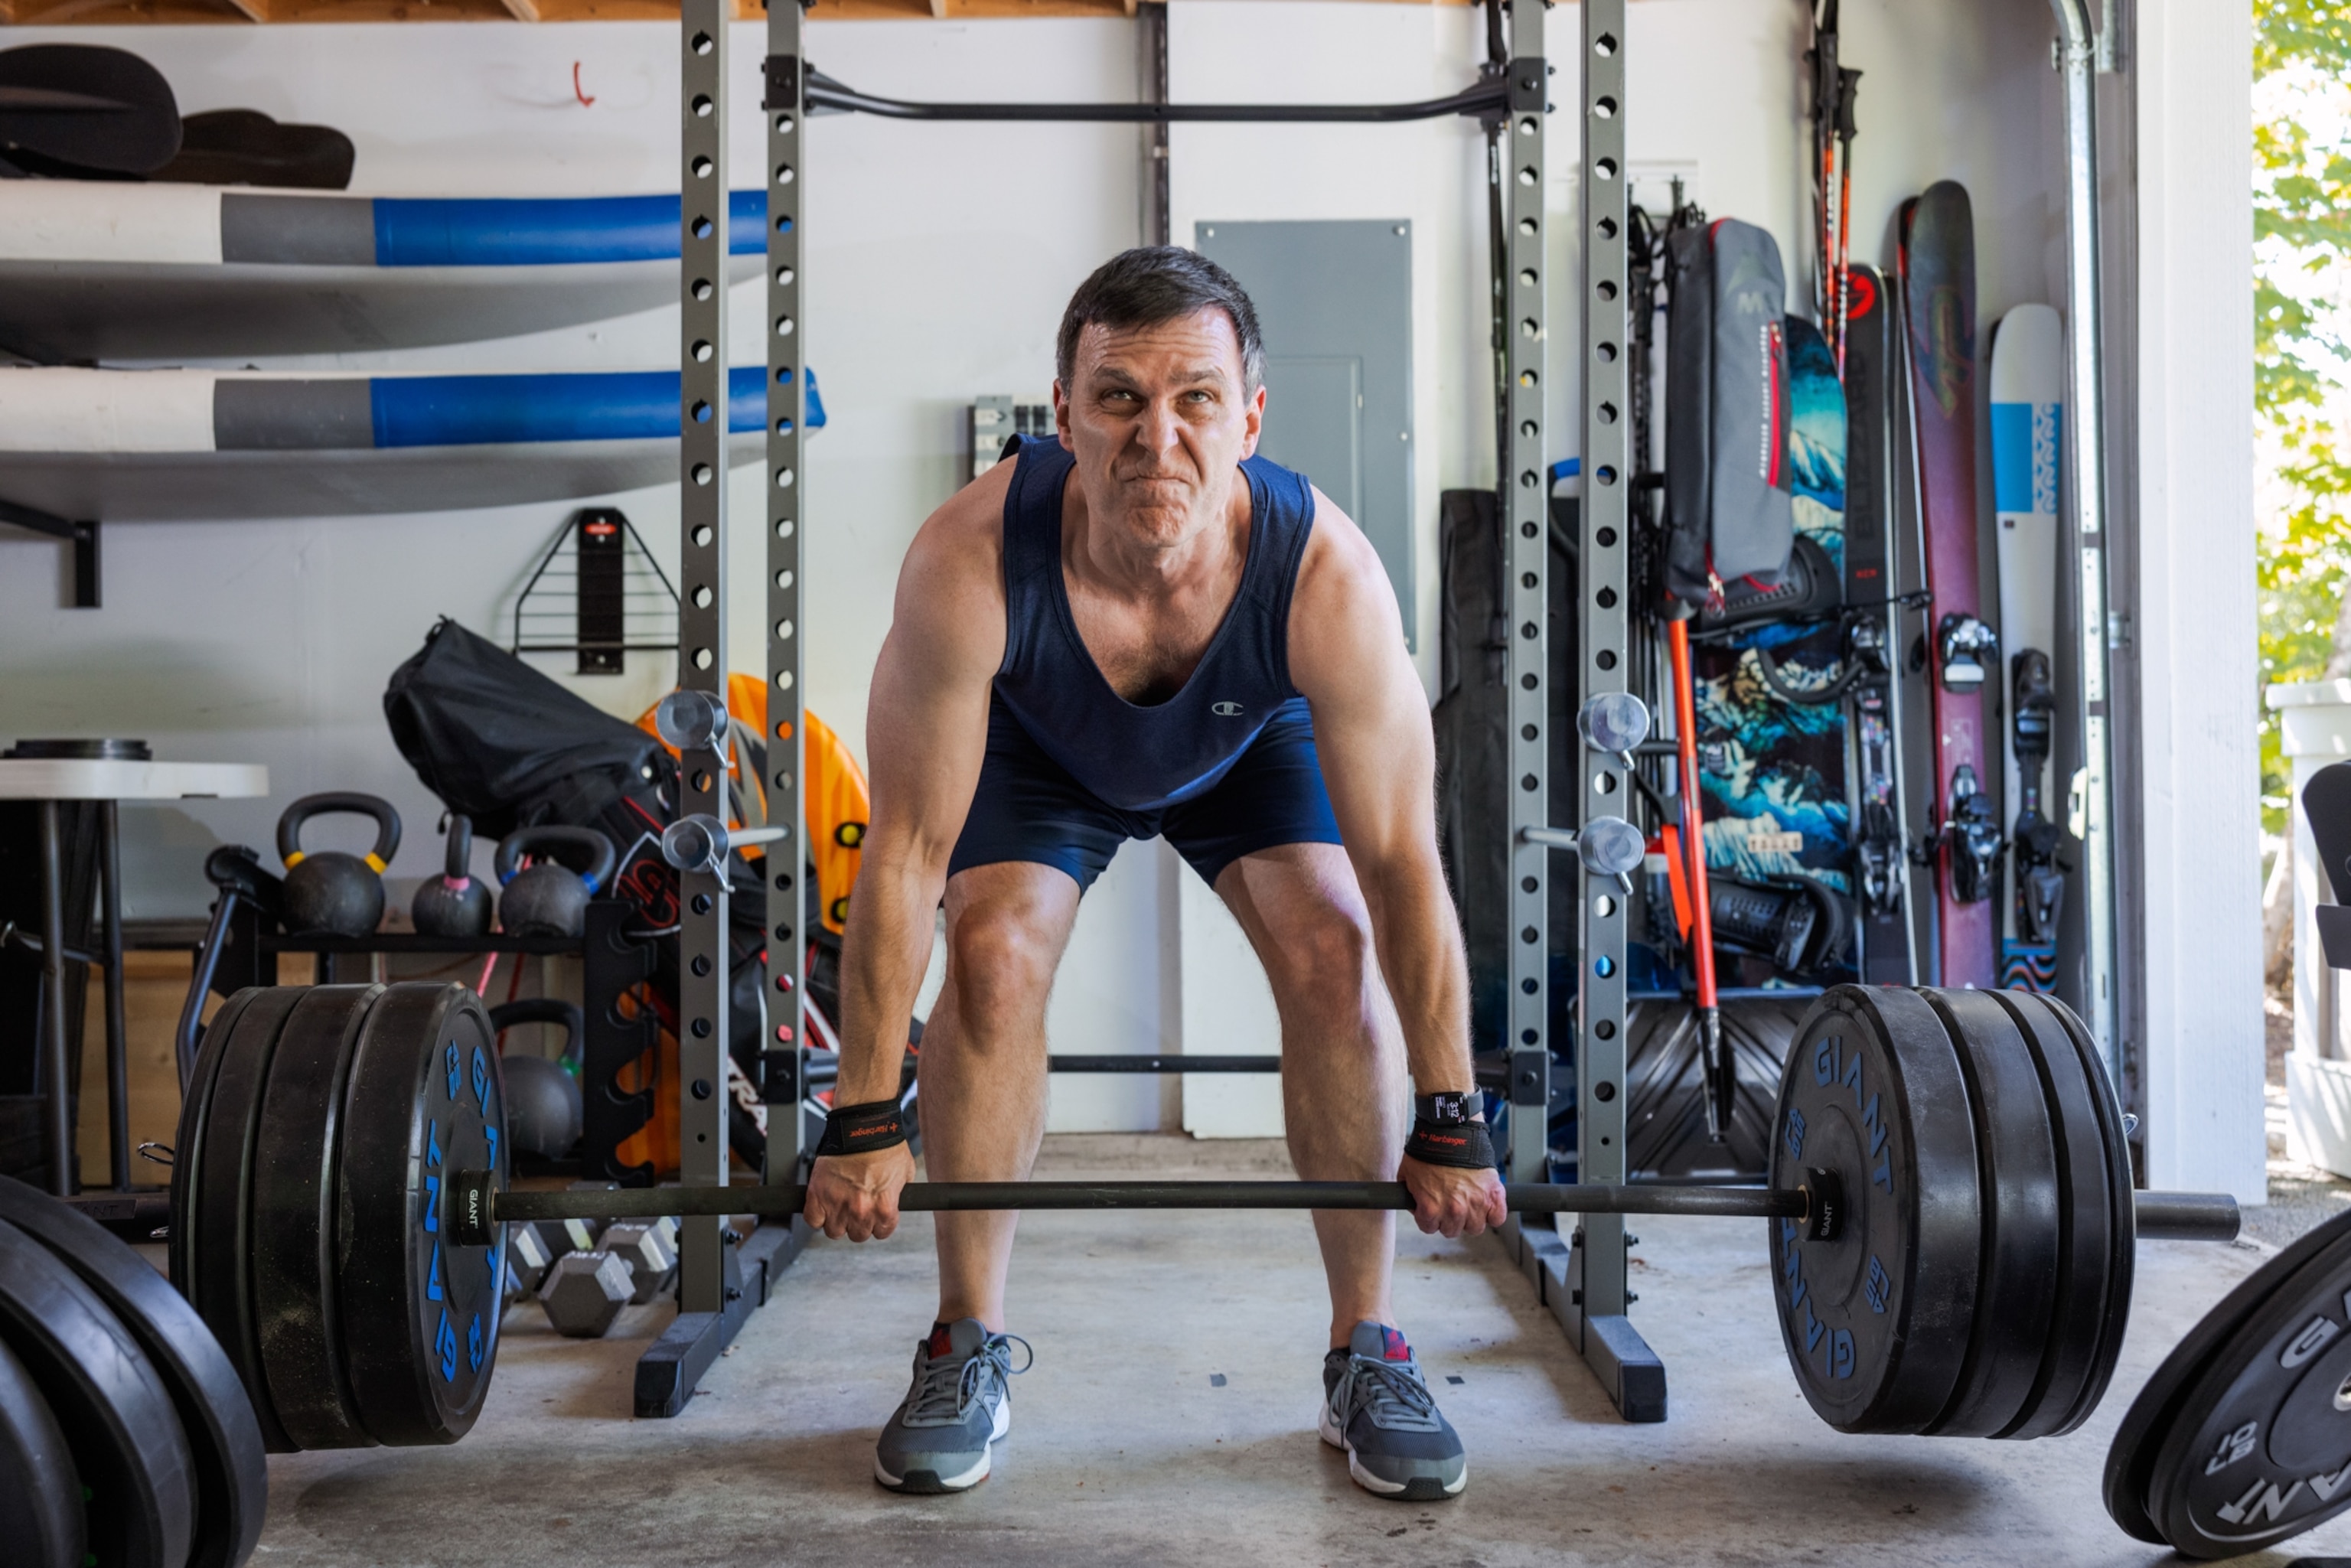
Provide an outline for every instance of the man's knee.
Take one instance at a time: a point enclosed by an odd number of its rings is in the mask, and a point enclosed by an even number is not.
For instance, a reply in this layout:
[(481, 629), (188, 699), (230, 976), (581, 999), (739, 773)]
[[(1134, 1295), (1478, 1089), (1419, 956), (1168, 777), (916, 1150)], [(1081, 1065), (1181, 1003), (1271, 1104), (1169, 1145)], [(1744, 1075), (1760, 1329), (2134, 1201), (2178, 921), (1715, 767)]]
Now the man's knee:
[(1268, 969), (1278, 996), (1287, 1006), (1342, 1016), (1359, 1009), (1369, 993), (1374, 965), (1373, 937), (1367, 922), (1361, 915), (1324, 903), (1284, 922), (1275, 936)]
[(991, 1021), (1029, 1018), (1040, 1011), (1052, 982), (1060, 945), (1018, 905), (966, 909), (951, 925), (947, 935), (947, 969), (963, 1022), (983, 1031)]

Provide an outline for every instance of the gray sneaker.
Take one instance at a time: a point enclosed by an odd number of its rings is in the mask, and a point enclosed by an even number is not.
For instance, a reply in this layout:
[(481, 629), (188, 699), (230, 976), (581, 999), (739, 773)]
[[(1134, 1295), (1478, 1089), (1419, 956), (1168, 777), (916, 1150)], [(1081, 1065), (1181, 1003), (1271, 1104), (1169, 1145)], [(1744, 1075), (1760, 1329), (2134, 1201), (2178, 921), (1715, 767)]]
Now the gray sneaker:
[(1318, 1427), (1322, 1441), (1347, 1453), (1350, 1474), (1358, 1485), (1378, 1495), (1401, 1500), (1433, 1501), (1458, 1494), (1467, 1483), (1466, 1453), (1458, 1435), (1439, 1411), (1405, 1336), (1396, 1329), (1367, 1321), (1354, 1325), (1348, 1346), (1329, 1351), (1322, 1368), (1325, 1397)]
[(990, 1444), (1007, 1435), (1009, 1427), (1008, 1376), (1018, 1375), (1009, 1365), (1011, 1344), (1029, 1345), (1013, 1336), (990, 1333), (977, 1319), (965, 1319), (935, 1327), (929, 1338), (916, 1348), (911, 1391), (886, 1425), (877, 1444), (874, 1474), (883, 1486), (904, 1492), (933, 1494), (967, 1490), (990, 1474)]

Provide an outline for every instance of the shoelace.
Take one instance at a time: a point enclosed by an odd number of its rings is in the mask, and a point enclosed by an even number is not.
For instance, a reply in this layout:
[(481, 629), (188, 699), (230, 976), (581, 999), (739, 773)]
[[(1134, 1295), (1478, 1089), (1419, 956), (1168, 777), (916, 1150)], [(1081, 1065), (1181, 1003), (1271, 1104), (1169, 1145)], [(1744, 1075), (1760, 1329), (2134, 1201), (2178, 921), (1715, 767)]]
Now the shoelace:
[(1345, 1381), (1347, 1406), (1344, 1414), (1350, 1419), (1357, 1409), (1368, 1414), (1374, 1427), (1384, 1430), (1437, 1431), (1439, 1423), (1432, 1396), (1413, 1365), (1351, 1354)]
[[(914, 1427), (952, 1425), (963, 1419), (980, 1391), (981, 1378), (992, 1373), (999, 1385), (1033, 1366), (1033, 1348), (1018, 1335), (991, 1334), (975, 1353), (959, 1363), (944, 1357), (933, 1360), (926, 1367), (907, 1406), (904, 1426)], [(1011, 1345), (1018, 1343), (1029, 1355), (1029, 1362), (1017, 1370), (1009, 1366)]]

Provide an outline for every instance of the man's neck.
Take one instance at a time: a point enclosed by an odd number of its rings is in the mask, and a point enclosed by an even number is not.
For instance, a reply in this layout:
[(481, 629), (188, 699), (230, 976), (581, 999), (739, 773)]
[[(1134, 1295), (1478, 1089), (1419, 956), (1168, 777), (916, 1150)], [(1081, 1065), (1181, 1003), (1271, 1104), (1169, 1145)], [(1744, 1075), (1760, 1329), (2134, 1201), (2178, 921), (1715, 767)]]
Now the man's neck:
[(1179, 519), (1161, 515), (1102, 515), (1089, 506), (1081, 485), (1071, 483), (1064, 514), (1065, 569), (1118, 597), (1143, 600), (1171, 597), (1226, 577), (1243, 554), (1249, 518), (1249, 491), (1236, 468), (1218, 497), (1206, 498)]

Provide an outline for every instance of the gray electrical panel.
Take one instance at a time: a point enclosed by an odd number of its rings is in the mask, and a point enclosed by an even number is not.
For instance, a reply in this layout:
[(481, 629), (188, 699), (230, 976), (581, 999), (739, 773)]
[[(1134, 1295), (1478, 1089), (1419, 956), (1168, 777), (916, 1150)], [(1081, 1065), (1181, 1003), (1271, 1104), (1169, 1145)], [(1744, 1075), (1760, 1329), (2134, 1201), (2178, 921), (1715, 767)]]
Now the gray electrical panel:
[(1196, 223), (1196, 248), (1236, 276), (1257, 308), (1265, 344), (1268, 402), (1259, 451), (1270, 459), (1302, 473), (1356, 522), (1377, 549), (1397, 596), (1409, 643), (1414, 641), (1414, 590), (1411, 226), (1403, 220)]

